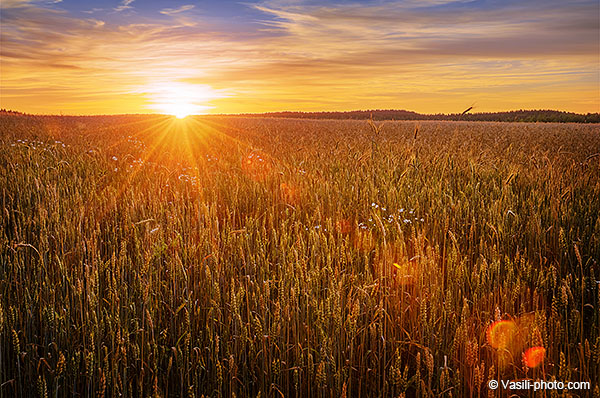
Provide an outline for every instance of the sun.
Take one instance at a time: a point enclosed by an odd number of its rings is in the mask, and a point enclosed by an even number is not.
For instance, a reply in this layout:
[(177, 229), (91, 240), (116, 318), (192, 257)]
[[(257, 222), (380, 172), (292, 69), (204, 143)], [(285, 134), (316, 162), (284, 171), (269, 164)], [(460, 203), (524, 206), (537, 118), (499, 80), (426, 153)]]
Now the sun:
[(179, 104), (174, 106), (169, 110), (167, 112), (172, 115), (179, 119), (182, 119), (187, 117), (197, 112), (193, 105), (185, 104)]
[(198, 105), (184, 101), (179, 101), (174, 98), (171, 101), (160, 104), (157, 110), (161, 111), (163, 113), (174, 116), (179, 119), (182, 119), (188, 116), (198, 113), (202, 111), (202, 107)]
[(210, 101), (223, 96), (220, 92), (207, 85), (190, 84), (179, 82), (163, 82), (159, 84), (155, 83), (147, 89), (151, 99), (151, 108), (164, 114), (172, 115), (179, 119), (182, 119), (188, 116), (202, 113), (211, 108)]

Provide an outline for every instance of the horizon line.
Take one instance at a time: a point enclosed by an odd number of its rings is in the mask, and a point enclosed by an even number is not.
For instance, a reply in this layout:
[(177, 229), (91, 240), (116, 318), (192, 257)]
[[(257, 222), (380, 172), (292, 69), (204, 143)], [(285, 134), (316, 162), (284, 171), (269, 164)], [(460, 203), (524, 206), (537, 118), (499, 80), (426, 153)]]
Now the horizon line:
[[(227, 113), (203, 113), (191, 114), (187, 116), (228, 116), (265, 115), (286, 113), (307, 114), (315, 114), (324, 113), (339, 114), (361, 112), (404, 112), (422, 116), (452, 116), (464, 114), (469, 115), (479, 115), (516, 112), (554, 112), (585, 116), (588, 115), (600, 115), (600, 112), (591, 112), (581, 113), (556, 109), (515, 109), (495, 111), (477, 112), (470, 112), (470, 109), (464, 112), (446, 113), (422, 113), (405, 109), (383, 108), (375, 109), (332, 110), (305, 111), (295, 110), (286, 110), (259, 112)], [(175, 116), (171, 114), (143, 112), (135, 113), (107, 113), (85, 114), (42, 113), (31, 113), (9, 109), (1, 109), (0, 114), (18, 114), (27, 116), (82, 117), (113, 116)]]

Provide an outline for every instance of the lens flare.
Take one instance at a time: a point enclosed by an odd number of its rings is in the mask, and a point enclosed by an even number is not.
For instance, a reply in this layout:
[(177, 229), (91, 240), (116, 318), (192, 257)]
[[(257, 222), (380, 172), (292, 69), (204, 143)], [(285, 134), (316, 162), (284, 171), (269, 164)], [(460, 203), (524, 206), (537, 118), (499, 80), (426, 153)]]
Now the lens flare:
[(535, 368), (539, 366), (539, 365), (543, 363), (545, 357), (546, 349), (540, 346), (536, 346), (528, 349), (524, 352), (522, 357), (524, 365), (530, 368)]
[(286, 203), (292, 205), (297, 204), (299, 201), (299, 197), (298, 190), (292, 185), (291, 184), (281, 183), (280, 186), (281, 199)]
[(407, 286), (414, 285), (416, 281), (420, 271), (417, 263), (409, 261), (410, 262), (404, 262), (401, 264), (397, 262), (393, 262), (392, 264), (396, 269), (395, 276), (396, 274), (395, 282), (402, 286)]
[(343, 219), (339, 219), (336, 223), (336, 230), (341, 234), (346, 235), (351, 233), (353, 229), (353, 225), (351, 221), (347, 219), (341, 218)]
[(502, 349), (508, 347), (511, 341), (517, 330), (516, 322), (509, 320), (501, 320), (493, 323), (488, 327), (487, 334), (487, 339), (489, 344), (493, 347)]

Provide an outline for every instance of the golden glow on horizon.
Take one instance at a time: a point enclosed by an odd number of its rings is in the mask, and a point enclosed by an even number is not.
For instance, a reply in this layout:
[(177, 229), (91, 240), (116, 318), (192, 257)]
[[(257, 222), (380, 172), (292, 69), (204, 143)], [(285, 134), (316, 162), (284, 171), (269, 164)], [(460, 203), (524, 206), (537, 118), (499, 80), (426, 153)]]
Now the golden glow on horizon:
[(179, 119), (184, 118), (194, 113), (194, 105), (187, 103), (168, 103), (166, 104), (161, 104), (159, 109), (157, 109), (159, 112), (174, 116)]
[(147, 90), (147, 94), (151, 103), (150, 108), (161, 113), (172, 115), (180, 119), (184, 118), (190, 115), (201, 113), (211, 108), (210, 101), (223, 96), (223, 95), (207, 85), (193, 84), (178, 82), (165, 82), (163, 83), (150, 86)]

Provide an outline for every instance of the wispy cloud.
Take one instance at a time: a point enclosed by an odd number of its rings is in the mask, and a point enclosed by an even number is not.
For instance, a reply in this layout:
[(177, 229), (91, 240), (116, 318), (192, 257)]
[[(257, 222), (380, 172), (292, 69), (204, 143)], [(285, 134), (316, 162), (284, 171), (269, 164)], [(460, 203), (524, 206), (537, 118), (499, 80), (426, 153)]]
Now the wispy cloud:
[(133, 7), (129, 5), (131, 4), (136, 0), (122, 0), (119, 6), (115, 8), (114, 7), (114, 11), (119, 12), (129, 9), (133, 8)]
[(190, 10), (194, 8), (196, 6), (192, 5), (184, 5), (175, 9), (171, 8), (166, 8), (160, 11), (161, 14), (169, 15), (173, 15), (185, 12)]
[(599, 6), (594, 2), (571, 2), (568, 6), (561, 2), (550, 1), (516, 2), (502, 2), (503, 6), (477, 8), (460, 2), (444, 2), (444, 6), (407, 7), (407, 2), (397, 1), (364, 6), (356, 3), (332, 6), (310, 5), (277, 6), (275, 2), (260, 3), (254, 7), (276, 18), (261, 21), (266, 28), (284, 34), (307, 47), (329, 50), (325, 45), (312, 46), (316, 43), (334, 44), (337, 50), (368, 44), (370, 49), (381, 49), (387, 51), (391, 47), (410, 52), (414, 51), (439, 54), (440, 51), (458, 55), (482, 54), (499, 57), (527, 54), (531, 56), (553, 54), (592, 54), (598, 47), (598, 34), (600, 22), (597, 17)]
[(5, 9), (10, 8), (16, 8), (25, 7), (33, 4), (42, 5), (49, 5), (61, 3), (64, 0), (4, 0), (0, 3), (0, 7)]

